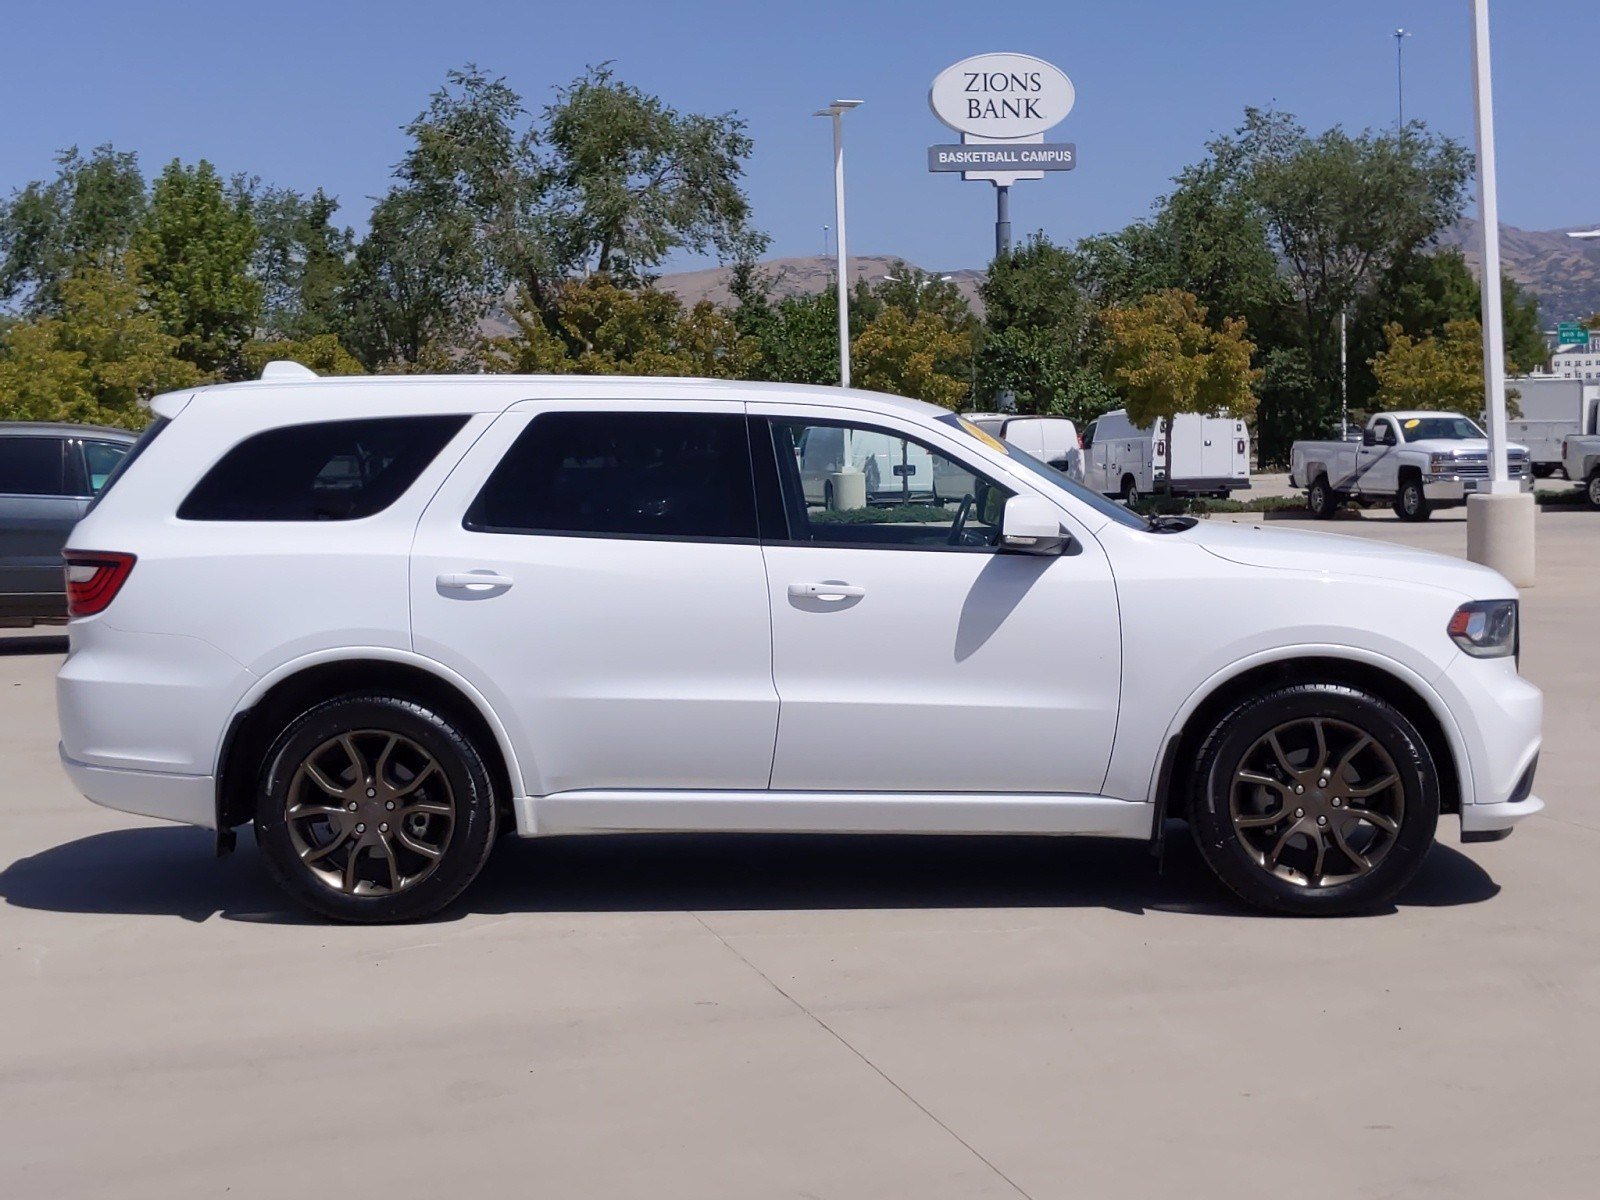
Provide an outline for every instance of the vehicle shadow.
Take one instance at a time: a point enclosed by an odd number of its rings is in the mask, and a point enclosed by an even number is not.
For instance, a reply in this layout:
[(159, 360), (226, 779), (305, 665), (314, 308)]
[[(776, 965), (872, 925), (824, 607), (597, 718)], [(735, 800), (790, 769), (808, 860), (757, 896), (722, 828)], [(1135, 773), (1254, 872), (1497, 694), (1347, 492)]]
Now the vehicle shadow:
[(14, 635), (0, 636), (0, 656), (63, 654), (69, 650), (69, 638), (64, 635)]
[[(1132, 913), (1250, 916), (1212, 879), (1180, 825), (1174, 823), (1160, 871), (1143, 843), (1073, 838), (816, 835), (619, 835), (502, 841), (480, 879), (442, 921), (477, 913), (1097, 907)], [(246, 831), (232, 860), (213, 858), (211, 834), (192, 828), (147, 827), (97, 834), (20, 859), (0, 872), (0, 897), (13, 906), (46, 911), (294, 924), (317, 923), (289, 905), (268, 879)], [(1452, 847), (1440, 844), (1398, 902), (1398, 907), (1442, 907), (1481, 903), (1500, 891), (1482, 867)]]

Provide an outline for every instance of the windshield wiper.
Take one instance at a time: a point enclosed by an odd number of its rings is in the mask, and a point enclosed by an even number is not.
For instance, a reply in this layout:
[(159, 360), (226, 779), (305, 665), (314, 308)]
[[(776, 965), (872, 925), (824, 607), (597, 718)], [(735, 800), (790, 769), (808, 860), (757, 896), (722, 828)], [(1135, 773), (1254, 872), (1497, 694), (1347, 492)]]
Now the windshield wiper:
[(1194, 527), (1198, 524), (1198, 519), (1190, 516), (1166, 515), (1155, 515), (1147, 518), (1149, 525), (1150, 531), (1164, 533), (1185, 531)]

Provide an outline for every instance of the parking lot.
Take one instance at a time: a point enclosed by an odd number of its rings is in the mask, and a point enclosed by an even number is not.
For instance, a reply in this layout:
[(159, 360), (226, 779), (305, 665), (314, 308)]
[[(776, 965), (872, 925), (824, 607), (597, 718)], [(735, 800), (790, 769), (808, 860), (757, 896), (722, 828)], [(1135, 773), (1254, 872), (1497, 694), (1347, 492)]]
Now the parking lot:
[[(1523, 671), (1547, 691), (1546, 740), (1537, 790), (1549, 807), (1504, 843), (1462, 847), (1453, 823), (1396, 910), (1363, 919), (1302, 921), (1252, 916), (1232, 905), (1181, 841), (1159, 875), (1144, 845), (1061, 839), (634, 837), (501, 844), (481, 882), (448, 919), (413, 927), (349, 928), (312, 923), (289, 911), (264, 876), (247, 835), (232, 859), (212, 859), (208, 834), (102, 811), (75, 796), (56, 762), (52, 677), (65, 646), (55, 629), (0, 639), (0, 1191), (15, 1198), (350, 1195), (713, 1198), (980, 1197), (1575, 1197), (1595, 1194), (1600, 1106), (1600, 806), (1593, 784), (1600, 753), (1600, 513), (1541, 511), (1538, 586), (1524, 594)], [(1467, 527), (1459, 509), (1411, 526), (1380, 510), (1319, 528), (1464, 554)]]

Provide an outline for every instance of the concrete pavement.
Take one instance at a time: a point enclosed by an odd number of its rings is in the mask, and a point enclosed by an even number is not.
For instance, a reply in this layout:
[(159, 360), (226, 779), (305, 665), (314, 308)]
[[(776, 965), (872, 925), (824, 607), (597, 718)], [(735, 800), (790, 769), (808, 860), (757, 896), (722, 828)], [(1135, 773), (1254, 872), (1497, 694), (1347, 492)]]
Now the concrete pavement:
[[(1254, 917), (1230, 905), (1183, 842), (1159, 877), (1140, 845), (1067, 840), (636, 837), (503, 844), (455, 917), (423, 926), (348, 929), (305, 922), (279, 902), (246, 838), (234, 859), (212, 860), (206, 835), (99, 810), (75, 797), (55, 761), (51, 681), (60, 645), (49, 637), (0, 639), (0, 1190), (13, 1197), (370, 1196), (513, 1195), (751, 1200), (767, 1197), (1305, 1197), (1588, 1197), (1600, 1172), (1593, 1125), (1600, 1112), (1600, 801), (1596, 800), (1600, 513), (1540, 513), (1540, 584), (1525, 594), (1524, 671), (1548, 691), (1547, 739), (1538, 788), (1550, 807), (1505, 843), (1460, 848), (1453, 824), (1393, 913), (1315, 923)], [(1455, 514), (1414, 526), (1375, 512), (1336, 531), (1464, 553), (1465, 525)]]

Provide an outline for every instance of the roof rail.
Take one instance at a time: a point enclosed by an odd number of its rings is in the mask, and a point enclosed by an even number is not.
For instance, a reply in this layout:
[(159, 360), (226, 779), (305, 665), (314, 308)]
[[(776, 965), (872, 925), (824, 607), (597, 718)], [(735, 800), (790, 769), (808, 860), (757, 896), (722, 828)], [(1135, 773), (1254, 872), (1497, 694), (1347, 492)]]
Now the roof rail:
[(319, 378), (316, 372), (301, 364), (290, 360), (274, 360), (267, 363), (263, 369), (260, 377), (262, 381), (273, 380), (306, 380)]

